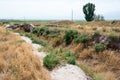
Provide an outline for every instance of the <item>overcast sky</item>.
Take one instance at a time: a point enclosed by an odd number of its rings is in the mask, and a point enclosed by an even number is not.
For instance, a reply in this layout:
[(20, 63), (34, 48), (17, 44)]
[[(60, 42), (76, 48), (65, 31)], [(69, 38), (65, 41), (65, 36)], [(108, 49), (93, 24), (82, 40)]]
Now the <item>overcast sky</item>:
[(25, 19), (55, 19), (53, 20), (57, 19), (61, 20), (65, 19), (69, 19), (70, 21), (71, 17), (71, 13), (73, 9), (74, 15), (74, 19), (80, 20), (84, 20), (84, 15), (82, 9), (83, 5), (84, 5), (89, 2), (94, 3), (96, 5), (96, 9), (95, 13), (98, 14), (104, 15), (105, 19), (113, 20), (117, 20), (119, 19), (120, 21), (120, 0), (0, 0), (0, 20), (1, 18), (4, 19), (24, 19), (25, 16)]

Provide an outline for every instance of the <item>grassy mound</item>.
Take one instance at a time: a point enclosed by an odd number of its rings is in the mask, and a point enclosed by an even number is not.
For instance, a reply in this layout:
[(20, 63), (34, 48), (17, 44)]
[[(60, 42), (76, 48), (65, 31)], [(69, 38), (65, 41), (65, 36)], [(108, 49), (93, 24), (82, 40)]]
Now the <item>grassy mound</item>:
[(21, 40), (19, 36), (16, 36), (12, 33), (5, 29), (1, 27), (0, 28), (0, 80), (50, 80), (50, 76), (48, 72), (43, 67), (41, 63), (39, 58), (32, 53), (32, 49), (33, 50), (31, 46), (30, 46), (22, 40)]

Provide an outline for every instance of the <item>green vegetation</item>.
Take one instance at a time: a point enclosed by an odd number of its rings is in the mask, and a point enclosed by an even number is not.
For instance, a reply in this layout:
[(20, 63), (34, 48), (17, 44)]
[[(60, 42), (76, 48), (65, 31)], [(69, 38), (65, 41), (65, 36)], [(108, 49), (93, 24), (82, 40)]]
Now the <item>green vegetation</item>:
[(53, 69), (55, 67), (59, 64), (59, 60), (57, 56), (56, 57), (56, 53), (52, 53), (48, 55), (44, 58), (43, 62), (44, 66), (45, 66), (49, 69)]
[(87, 4), (83, 6), (83, 13), (84, 11), (86, 21), (93, 21), (94, 19), (94, 17), (95, 5), (91, 3), (87, 3)]
[(0, 19), (0, 22), (10, 22), (17, 23), (21, 23), (28, 22), (26, 23), (37, 22), (52, 22), (57, 20), (24, 20), (20, 19), (22, 20), (12, 19)]
[(34, 28), (32, 31), (32, 33), (37, 35), (38, 33), (39, 28)]
[(56, 67), (61, 64), (66, 63), (67, 63), (75, 65), (76, 64), (75, 59), (75, 57), (72, 53), (68, 52), (64, 52), (60, 50), (58, 51), (54, 51), (52, 52), (44, 58), (43, 62), (44, 66), (45, 66), (49, 69), (52, 69)]
[(46, 45), (45, 41), (40, 40), (39, 37), (38, 37), (35, 35), (31, 33), (25, 33), (25, 36), (29, 37), (32, 41), (34, 43), (42, 45), (42, 46), (46, 46), (47, 44)]
[(66, 54), (66, 59), (67, 63), (75, 65), (76, 64), (75, 57), (74, 55), (69, 52), (64, 53)]
[(38, 32), (38, 36), (43, 35), (41, 36), (46, 36), (47, 34), (48, 28), (46, 27), (41, 27)]
[(83, 43), (86, 43), (92, 39), (86, 34), (82, 34), (80, 35), (76, 38), (74, 40), (75, 43), (81, 43), (79, 42)]
[(102, 51), (106, 48), (101, 44), (96, 43), (94, 46), (95, 51), (98, 52)]
[(32, 33), (37, 35), (38, 36), (43, 36), (47, 38), (50, 37), (54, 37), (52, 38), (57, 37), (58, 37), (58, 36), (60, 33), (61, 32), (57, 29), (48, 29), (50, 28), (43, 26), (45, 27), (35, 28), (33, 29)]
[(21, 35), (24, 35), (32, 39), (33, 35), (34, 34), (28, 33), (25, 33)]
[(78, 34), (78, 32), (74, 30), (69, 30), (67, 31), (66, 31), (64, 36), (66, 45), (69, 45), (72, 41)]
[(37, 38), (32, 38), (32, 42), (38, 44), (43, 45), (41, 46), (46, 46), (46, 44), (44, 42)]
[(120, 29), (118, 28), (112, 28), (112, 30), (116, 32), (120, 32)]
[(109, 36), (110, 39), (114, 40), (118, 38), (120, 37), (116, 35), (117, 34), (111, 33)]

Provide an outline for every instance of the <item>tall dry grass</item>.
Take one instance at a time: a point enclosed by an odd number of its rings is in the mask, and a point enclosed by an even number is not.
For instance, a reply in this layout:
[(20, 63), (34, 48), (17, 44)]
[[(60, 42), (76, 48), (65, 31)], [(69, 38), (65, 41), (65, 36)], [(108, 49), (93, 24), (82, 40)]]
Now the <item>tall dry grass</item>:
[(0, 80), (50, 80), (50, 76), (47, 70), (43, 68), (41, 61), (40, 63), (40, 58), (39, 58), (32, 53), (33, 51), (32, 47), (26, 43), (22, 40), (21, 40), (19, 36), (17, 36), (5, 29), (1, 27), (0, 28)]

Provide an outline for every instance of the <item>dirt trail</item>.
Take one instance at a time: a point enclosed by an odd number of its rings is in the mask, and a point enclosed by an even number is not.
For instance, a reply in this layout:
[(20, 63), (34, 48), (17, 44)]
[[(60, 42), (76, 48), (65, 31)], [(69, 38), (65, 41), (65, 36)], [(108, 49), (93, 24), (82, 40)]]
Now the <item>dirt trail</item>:
[[(82, 69), (74, 65), (67, 64), (63, 66), (61, 66), (51, 71), (50, 72), (50, 73), (52, 80), (91, 80), (87, 78), (89, 77), (87, 76), (86, 76)], [(42, 47), (43, 46), (41, 46), (37, 44), (32, 43), (32, 40), (27, 37), (23, 36), (20, 37), (34, 48), (33, 52), (35, 53), (33, 54), (39, 55), (37, 56), (41, 57), (41, 58), (43, 62), (43, 58), (47, 55), (46, 54), (45, 52), (39, 52), (38, 49)], [(17, 35), (20, 35), (16, 33), (14, 33)]]

